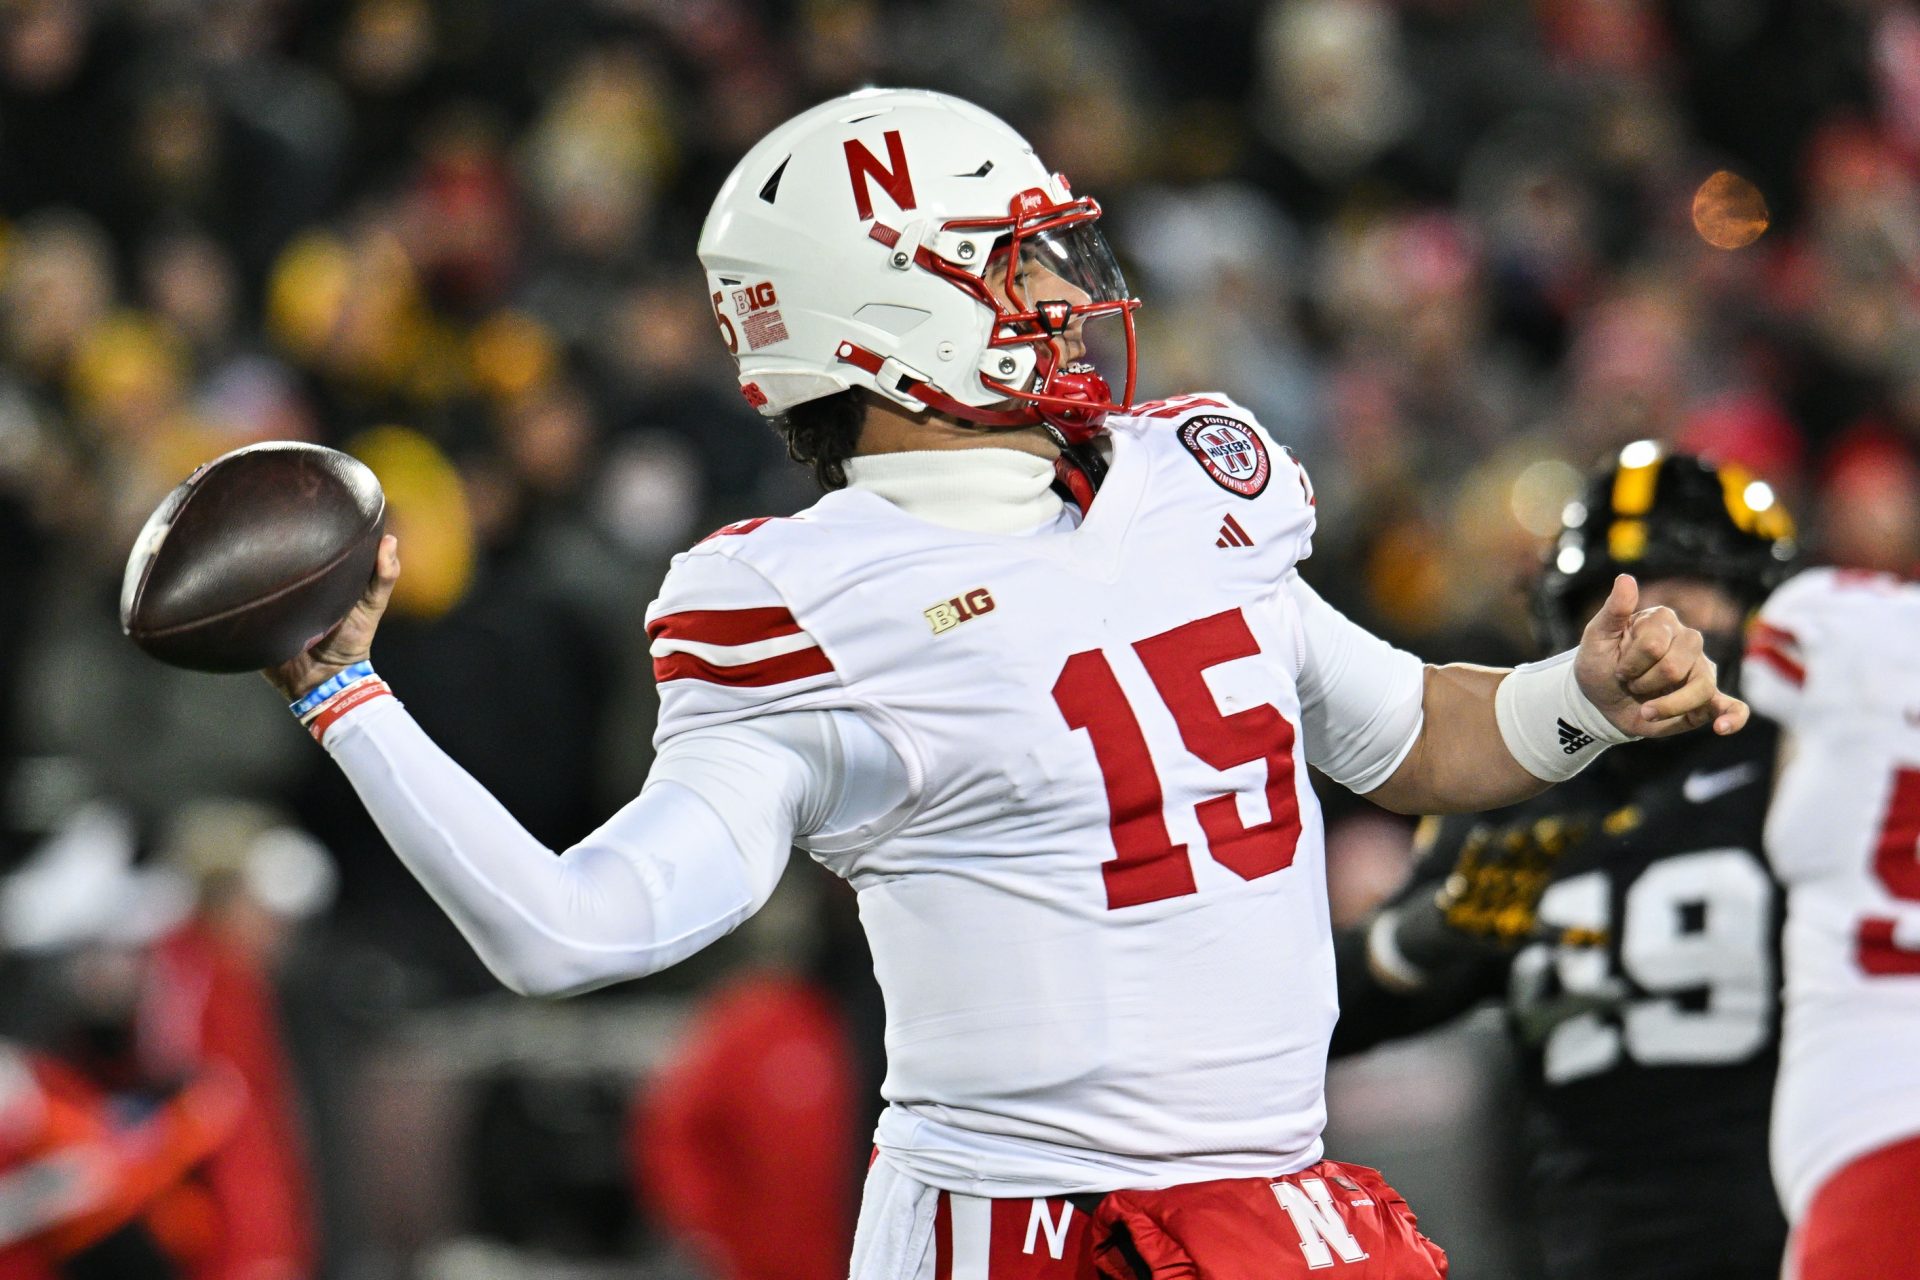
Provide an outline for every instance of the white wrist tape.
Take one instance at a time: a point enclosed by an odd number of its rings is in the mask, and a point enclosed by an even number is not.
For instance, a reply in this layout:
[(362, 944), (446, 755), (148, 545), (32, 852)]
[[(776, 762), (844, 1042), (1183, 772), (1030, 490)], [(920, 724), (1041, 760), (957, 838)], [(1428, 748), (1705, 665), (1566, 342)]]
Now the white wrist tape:
[(1514, 668), (1498, 685), (1495, 701), (1496, 721), (1504, 742), (1516, 761), (1535, 777), (1551, 782), (1565, 781), (1584, 768), (1609, 746), (1627, 742), (1631, 737), (1611, 724), (1580, 690), (1574, 673), (1576, 651), (1570, 650), (1552, 658)]

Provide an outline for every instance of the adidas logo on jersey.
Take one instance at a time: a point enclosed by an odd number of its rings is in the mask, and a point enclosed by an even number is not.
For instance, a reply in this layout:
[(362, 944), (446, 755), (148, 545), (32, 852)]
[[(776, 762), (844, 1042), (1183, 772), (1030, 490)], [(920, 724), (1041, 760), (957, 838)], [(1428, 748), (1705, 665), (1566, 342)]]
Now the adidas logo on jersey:
[(977, 588), (927, 608), (923, 612), (930, 624), (933, 634), (938, 635), (950, 630), (961, 623), (993, 610), (997, 606), (986, 588)]
[(1254, 542), (1241, 525), (1229, 514), (1223, 521), (1215, 546), (1220, 548), (1235, 547), (1250, 547)]
[(1563, 718), (1557, 720), (1558, 736), (1564, 754), (1573, 755), (1588, 746), (1592, 745), (1595, 740), (1592, 736), (1570, 724)]

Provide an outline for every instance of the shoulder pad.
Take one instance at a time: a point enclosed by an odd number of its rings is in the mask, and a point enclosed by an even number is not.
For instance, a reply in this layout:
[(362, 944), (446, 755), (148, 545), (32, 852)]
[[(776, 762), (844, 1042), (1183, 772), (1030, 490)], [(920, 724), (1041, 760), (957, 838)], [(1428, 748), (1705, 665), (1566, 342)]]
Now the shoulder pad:
[(1135, 406), (1131, 421), (1144, 429), (1171, 428), (1180, 444), (1218, 486), (1235, 495), (1248, 498), (1259, 496), (1274, 481), (1297, 485), (1307, 506), (1315, 506), (1315, 493), (1303, 465), (1290, 449), (1276, 442), (1251, 411), (1220, 392), (1182, 396)]
[(1219, 413), (1252, 422), (1253, 416), (1251, 412), (1220, 391), (1188, 394), (1136, 404), (1127, 412), (1127, 417), (1145, 422), (1175, 423), (1191, 415), (1210, 412)]
[(662, 707), (654, 745), (683, 730), (729, 722), (776, 710), (798, 709), (840, 683), (831, 658), (799, 620), (782, 592), (748, 559), (736, 553), (741, 542), (722, 536), (677, 557), (646, 617), (646, 630)]

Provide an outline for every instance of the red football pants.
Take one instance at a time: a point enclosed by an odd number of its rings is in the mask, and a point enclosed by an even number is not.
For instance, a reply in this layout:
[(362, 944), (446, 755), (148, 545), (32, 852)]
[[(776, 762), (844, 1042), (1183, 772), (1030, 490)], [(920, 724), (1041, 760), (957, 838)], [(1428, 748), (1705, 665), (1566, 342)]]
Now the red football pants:
[(1445, 1280), (1446, 1255), (1417, 1231), (1414, 1215), (1376, 1170), (1327, 1161), (1282, 1178), (1217, 1180), (1161, 1190), (1115, 1192), (1099, 1198), (986, 1200), (942, 1192), (935, 1215), (935, 1280), (1286, 1280), (1311, 1276), (1334, 1280)]
[(1790, 1250), (1792, 1265), (1789, 1274), (1799, 1280), (1920, 1280), (1920, 1136), (1879, 1149), (1846, 1165), (1822, 1185), (1797, 1229)]

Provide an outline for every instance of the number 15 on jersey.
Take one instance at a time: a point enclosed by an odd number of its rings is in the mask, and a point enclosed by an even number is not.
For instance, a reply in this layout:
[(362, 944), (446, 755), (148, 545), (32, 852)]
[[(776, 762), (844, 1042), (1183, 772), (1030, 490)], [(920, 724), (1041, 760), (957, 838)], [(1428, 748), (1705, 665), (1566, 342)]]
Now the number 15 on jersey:
[[(1219, 771), (1264, 760), (1269, 819), (1249, 826), (1240, 816), (1235, 792), (1228, 789), (1197, 802), (1194, 810), (1213, 859), (1248, 881), (1282, 870), (1292, 864), (1301, 829), (1293, 762), (1294, 727), (1275, 706), (1263, 704), (1228, 714), (1221, 711), (1204, 677), (1210, 668), (1262, 652), (1242, 611), (1233, 608), (1138, 641), (1131, 646), (1178, 727), (1185, 751)], [(1069, 657), (1051, 691), (1069, 728), (1087, 731), (1105, 785), (1115, 856), (1102, 866), (1109, 909), (1118, 910), (1197, 892), (1187, 846), (1174, 843), (1168, 827), (1162, 784), (1144, 734), (1103, 650), (1093, 649)]]

